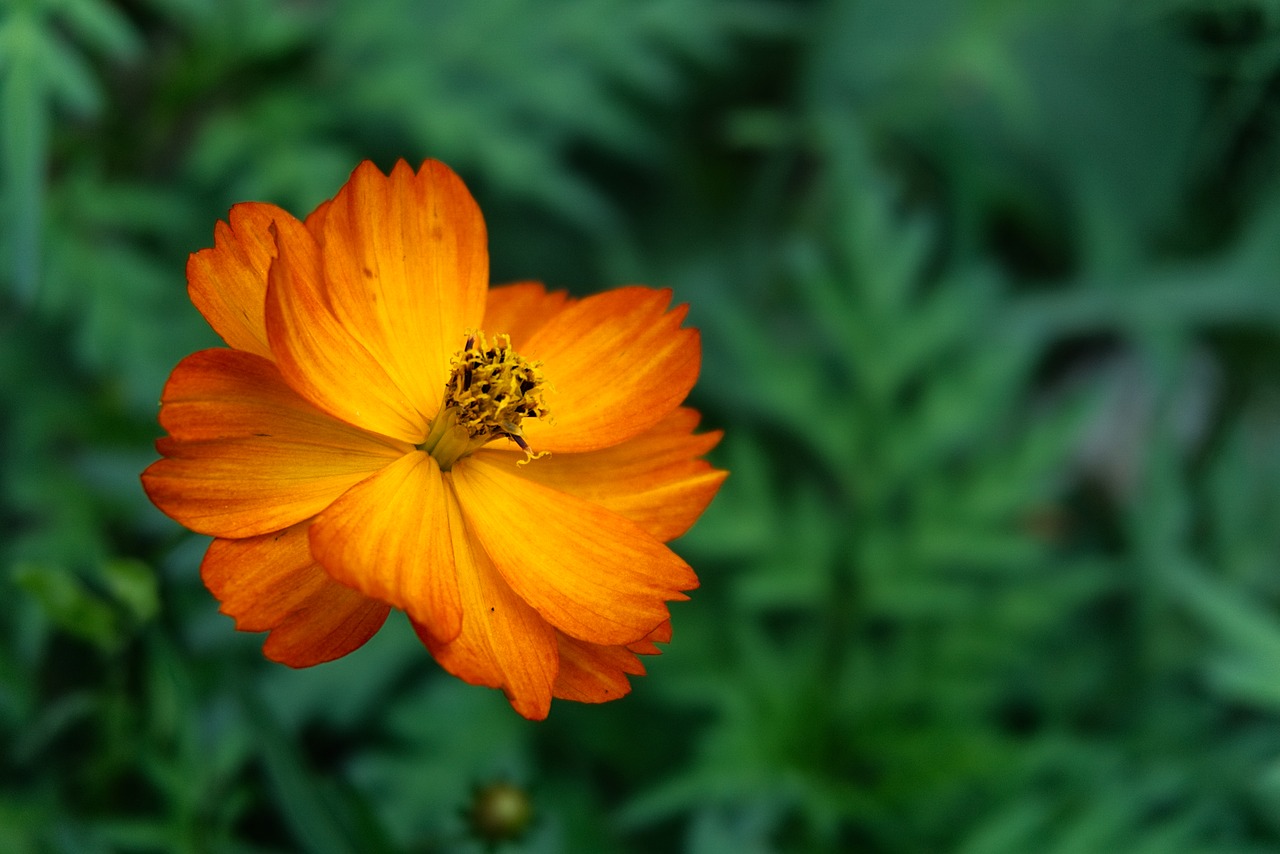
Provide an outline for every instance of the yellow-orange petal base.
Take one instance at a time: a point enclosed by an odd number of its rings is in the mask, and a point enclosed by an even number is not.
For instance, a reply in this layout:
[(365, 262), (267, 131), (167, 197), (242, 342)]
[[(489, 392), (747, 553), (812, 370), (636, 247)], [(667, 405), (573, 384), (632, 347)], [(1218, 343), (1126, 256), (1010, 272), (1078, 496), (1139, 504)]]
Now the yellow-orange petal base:
[[(699, 585), (692, 569), (665, 544), (692, 526), (727, 477), (702, 459), (720, 439), (720, 432), (696, 433), (698, 412), (681, 405), (699, 375), (700, 341), (667, 291), (631, 286), (577, 300), (532, 282), (489, 288), (485, 222), (465, 186), (445, 165), (429, 160), (415, 171), (401, 160), (388, 176), (363, 162), (336, 196), (301, 221), (271, 204), (241, 203), (215, 229), (215, 246), (192, 254), (187, 270), (191, 300), (228, 346), (191, 354), (175, 368), (161, 396), (159, 459), (141, 475), (147, 494), (162, 511), (193, 531), (214, 536), (200, 571), (207, 586), (242, 631), (267, 632), (266, 656), (298, 668), (352, 653), (381, 628), (391, 608), (403, 611), (440, 666), (466, 682), (501, 689), (520, 715), (541, 720), (555, 698), (585, 702), (617, 700), (631, 689), (628, 677), (645, 673), (637, 655), (655, 655), (672, 634), (667, 604)], [(470, 383), (471, 371), (459, 376), (455, 354), (486, 340), (504, 342), (521, 364), (537, 366), (537, 401), (518, 425), (502, 415), (493, 431), (437, 443), (443, 425), (460, 430), (445, 387)], [(467, 391), (472, 405), (492, 398), (487, 386)]]

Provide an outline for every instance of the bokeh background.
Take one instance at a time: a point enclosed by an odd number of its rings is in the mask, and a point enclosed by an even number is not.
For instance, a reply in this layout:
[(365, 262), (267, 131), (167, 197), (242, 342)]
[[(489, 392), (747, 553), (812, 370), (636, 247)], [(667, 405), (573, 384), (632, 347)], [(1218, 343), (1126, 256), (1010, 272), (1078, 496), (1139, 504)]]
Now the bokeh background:
[[(0, 852), (448, 852), (486, 849), (470, 819), (477, 788), (509, 782), (531, 798), (536, 818), (504, 851), (661, 852), (1260, 852), (1280, 849), (1280, 4), (1273, 0), (543, 0), (1, 0), (0, 30)], [(180, 530), (145, 501), (137, 475), (152, 460), (157, 400), (166, 374), (184, 354), (219, 343), (185, 297), (184, 265), (235, 201), (274, 201), (301, 215), (337, 190), (357, 161), (446, 160), (471, 186), (488, 218), (495, 281), (537, 278), (580, 294), (630, 282), (673, 287), (703, 332), (705, 367), (692, 401), (726, 437), (712, 459), (733, 474), (699, 525), (676, 545), (704, 581), (691, 602), (674, 605), (675, 640), (625, 700), (597, 707), (556, 702), (546, 723), (523, 721), (495, 691), (467, 686), (440, 671), (399, 618), (348, 659), (300, 672), (264, 661), (258, 636), (237, 634), (197, 579), (205, 540)]]

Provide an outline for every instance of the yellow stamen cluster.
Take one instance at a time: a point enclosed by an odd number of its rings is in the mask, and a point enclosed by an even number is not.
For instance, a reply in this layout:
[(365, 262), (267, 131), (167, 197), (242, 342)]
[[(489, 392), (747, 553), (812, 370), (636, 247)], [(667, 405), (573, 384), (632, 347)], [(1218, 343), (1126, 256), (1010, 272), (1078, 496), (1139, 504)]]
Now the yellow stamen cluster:
[(534, 454), (523, 438), (520, 426), (523, 419), (541, 417), (547, 414), (542, 398), (543, 379), (539, 363), (531, 362), (511, 349), (508, 334), (497, 334), (491, 345), (482, 331), (470, 333), (463, 349), (453, 355), (451, 362), (452, 371), (446, 384), (443, 403), (426, 439), (419, 447), (435, 457), (442, 470), (449, 470), (458, 459), (497, 438), (508, 438), (521, 447), (528, 455), (523, 462), (543, 456), (546, 452)]

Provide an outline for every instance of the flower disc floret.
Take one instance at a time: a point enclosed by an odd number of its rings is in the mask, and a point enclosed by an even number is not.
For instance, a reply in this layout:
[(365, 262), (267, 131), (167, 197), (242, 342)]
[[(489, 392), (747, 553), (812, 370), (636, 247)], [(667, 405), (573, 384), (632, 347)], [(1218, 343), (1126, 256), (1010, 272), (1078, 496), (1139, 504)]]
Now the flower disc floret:
[(521, 426), (524, 419), (544, 417), (548, 414), (543, 401), (543, 378), (540, 364), (523, 358), (511, 348), (509, 335), (500, 333), (489, 343), (484, 332), (476, 330), (470, 334), (463, 349), (452, 356), (450, 377), (446, 385), (443, 402), (425, 441), (416, 447), (431, 454), (443, 471), (448, 471), (462, 457), (498, 438), (506, 438), (516, 443), (526, 454), (525, 462), (546, 454), (533, 452), (523, 437)]

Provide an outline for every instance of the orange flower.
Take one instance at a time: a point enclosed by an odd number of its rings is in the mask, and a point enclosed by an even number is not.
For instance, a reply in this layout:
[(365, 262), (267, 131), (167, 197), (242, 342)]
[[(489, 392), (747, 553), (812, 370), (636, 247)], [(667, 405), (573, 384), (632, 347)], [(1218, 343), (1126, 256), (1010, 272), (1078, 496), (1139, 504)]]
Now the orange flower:
[(195, 305), (231, 348), (199, 351), (178, 364), (162, 393), (160, 459), (142, 474), (146, 492), (161, 510), (194, 531), (215, 537), (201, 566), (203, 580), (242, 631), (267, 631), (266, 656), (298, 668), (355, 651), (381, 627), (391, 607), (405, 610), (422, 641), (445, 669), (469, 683), (501, 688), (519, 714), (545, 718), (552, 697), (600, 703), (628, 693), (627, 675), (645, 672), (635, 654), (655, 654), (671, 633), (666, 603), (698, 585), (694, 572), (663, 544), (685, 532), (706, 507), (726, 475), (699, 459), (719, 441), (720, 433), (694, 434), (699, 414), (680, 405), (694, 384), (701, 363), (698, 331), (681, 327), (686, 308), (668, 309), (671, 292), (631, 286), (577, 300), (528, 282), (489, 290), (485, 224), (466, 187), (445, 165), (428, 160), (416, 174), (402, 160), (388, 177), (364, 162), (337, 195), (301, 222), (274, 205), (238, 204), (215, 230), (215, 246), (193, 254), (188, 265), (189, 292)]

